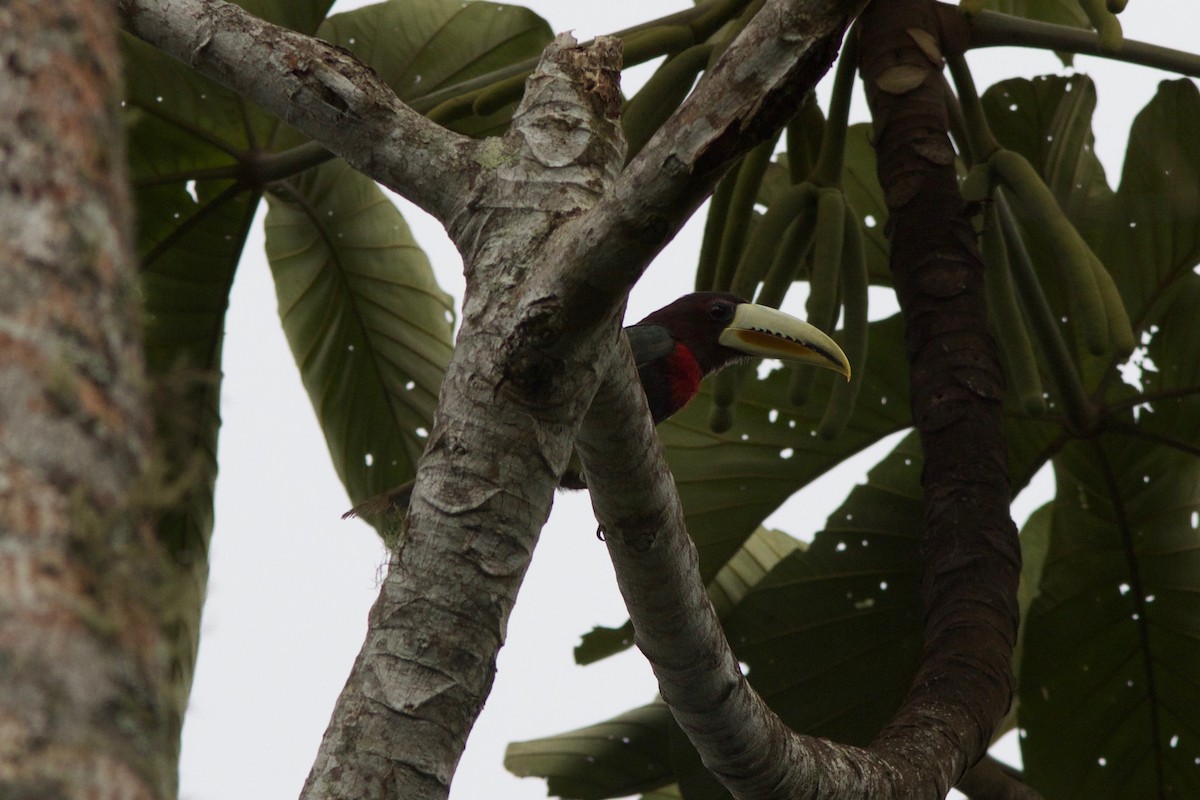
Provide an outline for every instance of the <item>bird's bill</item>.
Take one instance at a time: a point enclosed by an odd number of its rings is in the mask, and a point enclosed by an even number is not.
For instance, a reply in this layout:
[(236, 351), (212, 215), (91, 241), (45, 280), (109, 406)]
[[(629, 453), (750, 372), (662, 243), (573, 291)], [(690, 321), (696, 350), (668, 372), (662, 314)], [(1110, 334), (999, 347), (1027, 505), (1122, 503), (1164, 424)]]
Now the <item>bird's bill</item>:
[(851, 374), (851, 367), (843, 351), (830, 337), (816, 327), (774, 308), (743, 302), (736, 307), (734, 318), (719, 336), (720, 344), (751, 356), (777, 359), (788, 362), (809, 364), (839, 372), (849, 381)]

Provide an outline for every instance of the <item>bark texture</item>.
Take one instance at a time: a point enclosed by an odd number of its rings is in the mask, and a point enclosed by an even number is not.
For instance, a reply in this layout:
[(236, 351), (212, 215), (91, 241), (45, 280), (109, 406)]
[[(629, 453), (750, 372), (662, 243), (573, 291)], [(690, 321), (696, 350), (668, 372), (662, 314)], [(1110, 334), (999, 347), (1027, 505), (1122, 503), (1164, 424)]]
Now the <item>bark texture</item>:
[(892, 275), (905, 322), (913, 420), (922, 440), (925, 523), (922, 551), (924, 556), (925, 646), (921, 664), (903, 710), (873, 743), (930, 775), (934, 768), (921, 753), (926, 743), (954, 757), (949, 766), (950, 783), (938, 782), (939, 797), (983, 754), (1010, 703), (1013, 685), (1011, 657), (1019, 619), (1016, 597), (1021, 552), (1009, 511), (1010, 493), (1002, 418), (1004, 383), (996, 346), (989, 329), (983, 285), (983, 267), (966, 207), (958, 189), (941, 84), (941, 32), (936, 4), (927, 0), (874, 2), (861, 17), (861, 68), (873, 119), (879, 178), (888, 204)]
[(169, 690), (164, 646), (154, 610), (165, 574), (153, 530), (130, 504), (146, 459), (148, 430), (130, 228), (131, 208), (124, 181), (116, 18), (109, 3), (73, 0), (0, 4), (0, 271), (0, 684), (0, 798), (167, 798), (175, 795), (176, 765), (164, 697)]
[[(545, 326), (545, 310), (525, 289), (530, 265), (538, 263), (545, 239), (559, 222), (592, 203), (623, 161), (616, 116), (621, 45), (610, 39), (584, 51), (565, 39), (548, 49), (504, 138), (487, 142), (489, 175), (464, 202), (471, 207), (451, 219), (449, 229), (463, 254), (469, 280), (462, 327), (443, 386), (429, 446), (420, 463), (403, 539), (371, 615), (367, 640), (343, 691), (303, 794), (311, 798), (445, 798), (467, 736), (489, 692), (508, 619), (578, 427), (608, 359), (595, 337), (569, 353), (553, 354), (546, 344), (562, 333)], [(617, 330), (620, 308), (608, 309), (607, 328)]]

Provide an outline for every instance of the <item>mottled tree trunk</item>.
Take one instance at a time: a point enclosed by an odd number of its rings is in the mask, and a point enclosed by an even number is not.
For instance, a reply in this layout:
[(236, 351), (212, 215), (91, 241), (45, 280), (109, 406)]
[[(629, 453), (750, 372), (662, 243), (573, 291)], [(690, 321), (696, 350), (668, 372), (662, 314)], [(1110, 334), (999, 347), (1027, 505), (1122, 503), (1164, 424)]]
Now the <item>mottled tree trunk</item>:
[(174, 796), (176, 768), (164, 709), (165, 650), (153, 610), (164, 576), (152, 527), (137, 518), (131, 500), (146, 458), (148, 431), (130, 227), (130, 205), (124, 180), (115, 7), (108, 3), (74, 0), (0, 4), (0, 230), (0, 685), (0, 798), (164, 798)]
[(940, 29), (936, 4), (930, 0), (891, 0), (872, 3), (861, 18), (861, 68), (873, 118), (879, 177), (888, 205), (892, 276), (905, 321), (913, 416), (924, 450), (925, 653), (904, 711), (881, 733), (874, 746), (903, 753), (916, 745), (915, 728), (957, 743), (965, 753), (981, 757), (1009, 704), (1012, 692), (1011, 658), (1018, 622), (1016, 590), (1020, 569), (1019, 543), (1009, 512), (1010, 496), (1002, 422), (1003, 375), (987, 319), (982, 263), (968, 212), (958, 189), (941, 80)]

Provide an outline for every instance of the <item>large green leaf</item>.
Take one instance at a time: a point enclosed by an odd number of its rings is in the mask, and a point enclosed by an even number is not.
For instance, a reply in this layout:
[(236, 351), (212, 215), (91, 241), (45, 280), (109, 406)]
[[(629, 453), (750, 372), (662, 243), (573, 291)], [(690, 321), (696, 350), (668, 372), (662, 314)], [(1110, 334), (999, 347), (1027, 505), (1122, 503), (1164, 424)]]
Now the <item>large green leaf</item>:
[(430, 428), (440, 383), (452, 351), (452, 301), (437, 285), (426, 257), (412, 238), (400, 214), (375, 183), (339, 161), (327, 163), (289, 182), (286, 194), (271, 194), (266, 224), (267, 252), (275, 279), (283, 327), (326, 438), (333, 462), (352, 499), (356, 502), (412, 478)]
[[(1028, 778), (1048, 797), (1123, 797), (1186, 796), (1196, 793), (1198, 671), (1195, 648), (1200, 575), (1194, 519), (1200, 434), (1200, 341), (1194, 329), (1200, 308), (1200, 280), (1193, 270), (1200, 259), (1200, 95), (1190, 81), (1165, 82), (1132, 127), (1121, 185), (1110, 192), (1090, 150), (1088, 83), (1058, 78), (1029, 83), (1010, 81), (988, 91), (993, 127), (1005, 145), (1021, 150), (1041, 170), (1066, 211), (1112, 275), (1143, 345), (1128, 365), (1076, 349), (1083, 376), (1103, 421), (1096, 437), (1068, 444), (1055, 459), (1058, 488), (1043, 579), (1026, 625), (1021, 656), (1019, 719)], [(1051, 301), (1063, 302), (1053, 263), (1043, 256), (1038, 264)], [(1035, 254), (1046, 249), (1030, 229)], [(1060, 435), (1050, 446), (1052, 452), (1069, 440)]]
[(163, 590), (159, 621), (171, 645), (170, 657), (173, 680), (172, 741), (176, 741), (189, 695), (197, 650), (200, 614), (207, 583), (207, 554), (212, 531), (222, 339), (226, 307), (236, 265), (258, 201), (258, 193), (231, 180), (234, 154), (269, 127), (263, 115), (250, 111), (244, 115), (238, 99), (157, 50), (127, 36), (123, 38), (126, 84), (124, 103), (130, 176), (133, 182), (145, 320), (144, 347), (155, 399), (157, 433), (154, 482), (151, 503), (162, 505), (155, 527), (171, 558), (174, 574)]
[(1020, 684), (1022, 747), (1028, 778), (1049, 798), (1200, 797), (1200, 726), (1195, 715), (1200, 707), (1200, 538), (1195, 521), (1200, 513), (1200, 462), (1194, 457), (1131, 438), (1106, 437), (1103, 441), (1074, 443), (1055, 461), (1058, 483), (1051, 542), (1039, 595), (1029, 616)]
[(1103, 168), (1095, 154), (1091, 120), (1097, 101), (1095, 84), (1087, 75), (1079, 74), (1070, 77), (1042, 76), (1032, 80), (1017, 79), (997, 83), (984, 93), (982, 101), (992, 127), (1006, 147), (1022, 153), (1043, 175), (1047, 185), (1069, 214), (1078, 213), (1086, 202), (1111, 197)]
[(910, 680), (921, 642), (920, 562), (917, 549), (922, 528), (921, 457), (915, 435), (909, 435), (869, 475), (866, 483), (855, 488), (807, 549), (788, 556), (727, 616), (726, 632), (739, 659), (750, 665), (749, 681), (794, 730), (865, 745), (896, 708)]
[[(401, 98), (411, 103), (431, 93), (540, 54), (553, 35), (547, 23), (531, 11), (520, 6), (455, 0), (393, 0), (331, 16), (320, 28), (318, 36), (346, 48), (377, 71)], [(499, 133), (506, 127), (516, 102), (481, 117), (465, 114), (450, 123), (455, 130), (477, 136)]]
[(620, 797), (661, 787), (669, 782), (670, 768), (667, 741), (668, 729), (677, 727), (666, 704), (657, 702), (624, 713), (610, 720), (581, 729), (537, 740), (509, 744), (505, 757), (505, 767), (519, 777), (535, 775), (547, 779), (549, 794), (568, 798), (599, 798)]
[[(1149, 319), (1166, 298), (1173, 283), (1186, 277), (1200, 259), (1200, 116), (1200, 92), (1191, 80), (1162, 81), (1154, 98), (1135, 119), (1130, 136), (1119, 190), (1092, 214), (1074, 220), (1113, 275), (1136, 326), (1149, 334)], [(1190, 371), (1193, 365), (1173, 365)], [(1178, 380), (1177, 376), (1163, 376), (1164, 380)]]

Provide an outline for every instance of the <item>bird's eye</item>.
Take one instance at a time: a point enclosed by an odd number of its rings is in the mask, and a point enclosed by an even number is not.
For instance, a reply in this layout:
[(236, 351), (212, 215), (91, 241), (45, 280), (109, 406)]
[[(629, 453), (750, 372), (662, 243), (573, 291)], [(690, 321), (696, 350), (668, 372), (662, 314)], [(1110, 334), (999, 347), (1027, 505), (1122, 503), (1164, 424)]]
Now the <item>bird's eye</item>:
[(726, 322), (732, 319), (734, 315), (734, 309), (733, 305), (723, 302), (718, 302), (710, 306), (709, 311), (710, 316), (714, 321)]

